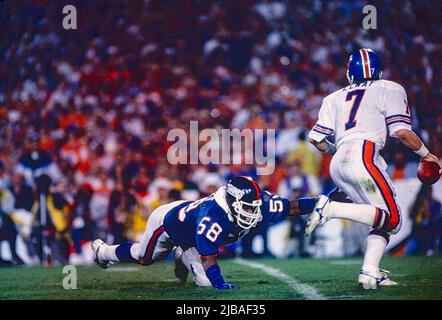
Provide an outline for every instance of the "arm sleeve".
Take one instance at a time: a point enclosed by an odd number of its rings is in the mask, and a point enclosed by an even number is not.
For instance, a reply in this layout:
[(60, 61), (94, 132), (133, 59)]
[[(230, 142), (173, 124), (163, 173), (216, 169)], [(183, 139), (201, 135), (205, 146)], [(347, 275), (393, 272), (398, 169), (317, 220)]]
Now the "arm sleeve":
[(334, 117), (334, 113), (330, 105), (329, 99), (324, 98), (320, 109), (318, 115), (318, 120), (309, 133), (309, 137), (318, 142), (322, 141), (328, 136), (334, 135), (335, 131), (334, 129), (335, 125)]
[(411, 112), (407, 101), (407, 97), (404, 88), (400, 86), (396, 88), (390, 89), (387, 93), (385, 104), (385, 118), (387, 126), (389, 131), (389, 135), (394, 137), (397, 130), (402, 129), (412, 130)]

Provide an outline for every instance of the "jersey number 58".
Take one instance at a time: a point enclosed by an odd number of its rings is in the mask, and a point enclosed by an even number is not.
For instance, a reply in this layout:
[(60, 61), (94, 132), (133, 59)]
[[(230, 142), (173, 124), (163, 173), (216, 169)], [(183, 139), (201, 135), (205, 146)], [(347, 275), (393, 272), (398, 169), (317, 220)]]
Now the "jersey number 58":
[(207, 228), (208, 228), (206, 235), (206, 238), (212, 242), (215, 242), (222, 231), (223, 230), (219, 224), (215, 222), (210, 224), (211, 220), (209, 217), (203, 217), (201, 221), (198, 226), (198, 229), (197, 234), (200, 235), (204, 233)]

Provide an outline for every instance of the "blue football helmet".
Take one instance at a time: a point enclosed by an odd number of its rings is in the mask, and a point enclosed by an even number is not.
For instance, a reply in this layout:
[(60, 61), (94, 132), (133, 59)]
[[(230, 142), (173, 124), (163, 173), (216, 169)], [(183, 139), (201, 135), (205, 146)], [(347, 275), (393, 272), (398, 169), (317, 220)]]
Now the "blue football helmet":
[(241, 228), (245, 230), (249, 230), (257, 225), (261, 217), (261, 206), (262, 202), (260, 189), (257, 183), (252, 178), (243, 176), (238, 176), (229, 181), (226, 187), (226, 200), (230, 210), (229, 217), (230, 221), (235, 222)]
[(370, 80), (377, 80), (382, 78), (382, 72), (380, 62), (375, 52), (370, 49), (362, 48), (350, 55), (348, 63), (347, 72), (347, 78), (350, 84), (363, 81)]

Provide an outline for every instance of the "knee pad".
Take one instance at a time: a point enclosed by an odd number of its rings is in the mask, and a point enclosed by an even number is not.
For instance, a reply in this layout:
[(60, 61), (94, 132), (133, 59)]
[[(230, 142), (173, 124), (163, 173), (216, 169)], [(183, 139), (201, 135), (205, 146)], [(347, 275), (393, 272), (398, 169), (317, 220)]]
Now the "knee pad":
[(387, 232), (380, 229), (372, 229), (369, 234), (372, 235), (377, 235), (383, 237), (387, 242), (388, 245), (390, 238), (390, 234)]
[(181, 258), (183, 262), (186, 266), (190, 266), (191, 263), (198, 263), (202, 265), (202, 261), (200, 257), (199, 252), (195, 249), (197, 248), (192, 247), (183, 252)]
[(389, 233), (391, 229), (391, 225), (390, 214), (385, 210), (377, 208), (376, 216), (375, 221), (372, 228), (385, 232)]

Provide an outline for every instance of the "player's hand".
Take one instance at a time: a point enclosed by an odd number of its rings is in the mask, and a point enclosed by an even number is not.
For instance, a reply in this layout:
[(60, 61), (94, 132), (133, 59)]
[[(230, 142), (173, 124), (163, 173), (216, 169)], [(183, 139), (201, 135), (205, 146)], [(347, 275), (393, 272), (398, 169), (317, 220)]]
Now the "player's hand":
[(433, 162), (439, 165), (440, 169), (439, 172), (441, 175), (442, 171), (442, 165), (439, 159), (434, 155), (430, 153), (429, 154), (422, 158), (421, 161), (424, 161)]
[(233, 284), (225, 283), (224, 283), (219, 285), (216, 288), (216, 290), (235, 289), (239, 289), (239, 286)]

